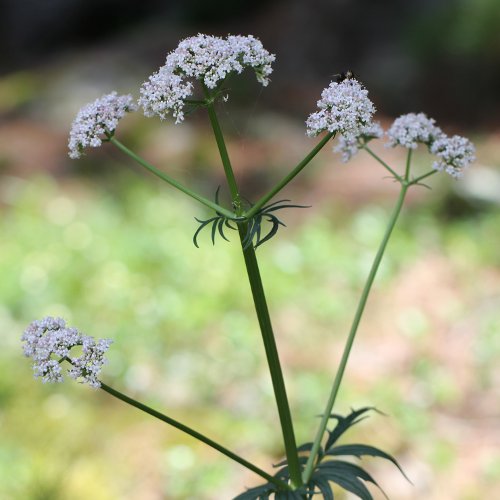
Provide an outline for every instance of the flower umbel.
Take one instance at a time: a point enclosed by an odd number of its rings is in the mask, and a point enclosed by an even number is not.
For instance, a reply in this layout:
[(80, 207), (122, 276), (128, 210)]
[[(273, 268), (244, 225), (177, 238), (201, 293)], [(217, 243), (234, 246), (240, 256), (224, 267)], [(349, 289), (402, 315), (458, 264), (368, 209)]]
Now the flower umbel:
[(371, 140), (376, 138), (380, 138), (385, 133), (379, 122), (373, 122), (361, 128), (357, 136), (353, 135), (349, 136), (341, 135), (338, 140), (337, 144), (334, 148), (334, 152), (338, 152), (342, 153), (342, 160), (344, 163), (349, 161), (359, 150), (361, 148)]
[(137, 107), (131, 95), (118, 95), (115, 91), (101, 97), (81, 108), (73, 122), (70, 133), (68, 145), (70, 158), (77, 159), (81, 157), (84, 149), (87, 147), (97, 147), (101, 146), (104, 136), (113, 134), (117, 126), (119, 120), (124, 117), (127, 112), (135, 111)]
[[(98, 376), (102, 367), (107, 361), (104, 355), (112, 342), (110, 339), (100, 339), (96, 342), (93, 337), (84, 335), (75, 328), (67, 327), (65, 321), (61, 318), (46, 317), (41, 320), (35, 320), (27, 328), (22, 335), (22, 339), (25, 343), (23, 347), (25, 356), (32, 358), (35, 377), (42, 377), (43, 382), (63, 382), (62, 363), (67, 360), (71, 366), (67, 372), (70, 377), (97, 388), (101, 385)], [(77, 346), (81, 346), (81, 356), (70, 356), (71, 349)]]
[(173, 73), (171, 68), (164, 66), (157, 72), (150, 76), (149, 80), (143, 84), (140, 90), (141, 96), (138, 103), (143, 107), (145, 116), (150, 117), (157, 115), (163, 120), (171, 112), (177, 123), (184, 121), (184, 100), (189, 97), (192, 93), (193, 86), (191, 82), (184, 82), (182, 77)]
[(251, 68), (255, 71), (257, 79), (262, 85), (267, 86), (272, 69), (271, 64), (275, 61), (275, 56), (264, 49), (261, 42), (253, 36), (229, 36), (225, 39), (208, 35), (201, 34), (182, 40), (176, 49), (167, 55), (165, 64), (143, 84), (140, 91), (141, 95), (138, 103), (143, 107), (145, 116), (159, 115), (163, 120), (171, 112), (177, 123), (183, 122), (184, 116), (183, 108), (186, 100), (193, 92), (193, 84), (186, 80), (190, 78), (201, 82), (209, 89), (214, 89), (228, 76), (232, 73), (240, 73), (246, 68)]
[(433, 169), (440, 171), (444, 171), (453, 177), (460, 178), (463, 174), (463, 170), (475, 161), (475, 148), (471, 141), (464, 137), (456, 135), (450, 138), (441, 129), (435, 125), (435, 120), (429, 118), (423, 113), (416, 114), (410, 113), (396, 119), (387, 133), (390, 140), (387, 146), (394, 147), (398, 145), (411, 149), (416, 149), (419, 143), (426, 145), (430, 153), (437, 156), (438, 160), (433, 163)]
[(361, 136), (365, 127), (370, 125), (375, 108), (372, 102), (368, 97), (368, 91), (355, 79), (345, 79), (339, 83), (331, 82), (329, 86), (322, 91), (321, 98), (317, 103), (320, 110), (310, 115), (306, 122), (308, 136), (315, 136), (324, 131), (337, 132), (344, 136), (349, 141), (355, 141), (357, 137)]
[(419, 143), (429, 146), (432, 142), (443, 134), (440, 128), (435, 125), (435, 120), (427, 117), (424, 113), (410, 113), (401, 116), (396, 119), (388, 130), (387, 135), (390, 140), (387, 146), (392, 147), (399, 145), (411, 149), (416, 149)]
[(450, 138), (443, 134), (443, 135), (433, 142), (430, 148), (431, 153), (435, 154), (439, 159), (433, 163), (433, 168), (439, 171), (445, 171), (453, 177), (458, 178), (463, 175), (463, 170), (475, 161), (475, 148), (471, 141), (464, 137), (456, 135)]

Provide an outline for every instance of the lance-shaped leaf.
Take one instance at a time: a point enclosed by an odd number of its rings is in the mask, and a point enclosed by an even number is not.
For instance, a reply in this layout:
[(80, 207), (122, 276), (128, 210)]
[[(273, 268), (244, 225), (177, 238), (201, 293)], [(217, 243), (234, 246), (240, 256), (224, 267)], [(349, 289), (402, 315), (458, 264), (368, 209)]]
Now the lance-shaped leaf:
[(279, 491), (275, 493), (275, 500), (303, 500), (305, 492), (293, 491)]
[(267, 484), (260, 485), (256, 487), (249, 489), (243, 493), (234, 498), (233, 500), (265, 500), (269, 499), (270, 495), (276, 491), (276, 486), (270, 483), (265, 483)]
[(284, 227), (285, 227), (285, 224), (278, 219), (277, 217), (272, 215), (266, 214), (267, 218), (268, 221), (272, 223), (272, 228), (264, 238), (260, 239), (260, 235), (259, 233), (259, 237), (256, 242), (255, 247), (256, 248), (273, 237), (277, 232), (279, 228), (280, 225)]
[[(273, 467), (277, 468), (287, 464), (289, 462), (285, 459), (280, 462), (276, 464), (273, 464)], [(298, 459), (299, 463), (303, 465), (307, 462), (307, 456), (299, 456)], [(281, 470), (277, 472), (282, 472), (280, 471), (284, 469), (279, 469)], [(297, 451), (299, 451), (298, 449)]]
[[(370, 474), (358, 465), (348, 462), (340, 460), (330, 460), (322, 462), (318, 467), (318, 470), (325, 474), (330, 478), (331, 474), (339, 475), (344, 478), (355, 480), (361, 479), (365, 481), (370, 482), (377, 486), (386, 497), (387, 498), (386, 494)], [(344, 486), (335, 479), (329, 479), (342, 486)]]
[(383, 458), (393, 463), (399, 470), (404, 477), (411, 483), (410, 479), (406, 475), (396, 459), (389, 454), (373, 446), (361, 444), (348, 444), (346, 445), (341, 445), (330, 448), (326, 453), (326, 455), (335, 456), (354, 456), (360, 458), (363, 456), (370, 456)]
[(199, 246), (197, 242), (197, 238), (202, 229), (208, 225), (209, 224), (213, 222), (216, 224), (219, 217), (214, 217), (204, 221), (199, 219), (195, 217), (195, 220), (200, 223), (200, 225), (196, 231), (193, 237), (193, 242), (196, 247), (199, 248)]
[(317, 487), (322, 496), (324, 500), (334, 500), (334, 496), (331, 487), (327, 478), (319, 474), (315, 474), (311, 479), (310, 483), (312, 487)]
[(372, 496), (365, 484), (355, 476), (344, 476), (343, 474), (336, 471), (323, 471), (320, 473), (318, 471), (313, 474), (312, 479), (313, 481), (317, 481), (319, 477), (334, 482), (346, 490), (355, 494), (362, 500), (373, 500)]
[(228, 223), (228, 221), (223, 218), (220, 218), (217, 223), (217, 225), (219, 233), (223, 239), (229, 242), (229, 240), (225, 235), (223, 230), (224, 226), (228, 227), (232, 228), (231, 227)]
[[(237, 219), (237, 223), (246, 223), (246, 232), (242, 241), (244, 251), (252, 244), (255, 249), (272, 238), (277, 233), (280, 226), (285, 227), (285, 224), (275, 215), (271, 212), (287, 208), (309, 208), (305, 206), (292, 204), (285, 204), (290, 200), (281, 200), (272, 203), (260, 209), (254, 216), (249, 219), (245, 219), (244, 215)], [(224, 232), (225, 227), (236, 231), (238, 228), (232, 225), (227, 217), (218, 211), (216, 211), (216, 216), (206, 220), (202, 220), (195, 218), (200, 225), (193, 236), (193, 241), (196, 247), (199, 248), (197, 240), (199, 233), (206, 227), (211, 224), (211, 240), (214, 245), (217, 231), (221, 237), (227, 241), (229, 241)], [(262, 225), (263, 221), (270, 223), (272, 228), (262, 237)], [(216, 192), (215, 197), (216, 204), (219, 205), (219, 187)]]
[(339, 438), (343, 434), (352, 426), (367, 418), (366, 412), (373, 410), (378, 411), (373, 407), (365, 407), (358, 410), (352, 410), (350, 414), (345, 417), (341, 415), (337, 414), (331, 414), (330, 418), (337, 420), (337, 424), (333, 430), (329, 432), (329, 436), (325, 445), (325, 450), (328, 451)]

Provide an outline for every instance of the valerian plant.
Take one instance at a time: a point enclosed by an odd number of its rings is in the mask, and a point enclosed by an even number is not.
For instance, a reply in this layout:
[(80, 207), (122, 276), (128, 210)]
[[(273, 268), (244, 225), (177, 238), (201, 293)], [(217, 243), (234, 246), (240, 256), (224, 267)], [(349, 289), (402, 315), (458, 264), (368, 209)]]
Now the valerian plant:
[[(457, 179), (474, 160), (474, 146), (468, 139), (458, 136), (449, 137), (427, 115), (410, 113), (397, 118), (386, 132), (373, 118), (375, 108), (364, 85), (350, 72), (334, 80), (323, 90), (315, 111), (306, 119), (306, 134), (311, 137), (323, 136), (306, 156), (257, 201), (251, 203), (243, 197), (235, 177), (216, 110), (216, 104), (228, 95), (226, 84), (229, 78), (251, 68), (262, 86), (268, 86), (274, 58), (254, 36), (230, 36), (223, 38), (199, 34), (180, 42), (177, 48), (168, 54), (164, 65), (141, 86), (138, 102), (130, 95), (107, 94), (82, 108), (73, 123), (69, 139), (69, 157), (79, 159), (86, 149), (109, 142), (136, 162), (174, 187), (214, 211), (214, 215), (206, 220), (196, 219), (199, 225), (192, 239), (197, 247), (197, 235), (205, 228), (210, 228), (212, 241), (219, 237), (227, 240), (230, 231), (238, 234), (270, 372), (283, 439), (285, 459), (275, 466), (278, 471), (268, 472), (197, 431), (107, 385), (99, 378), (111, 340), (103, 339), (97, 341), (66, 325), (64, 319), (48, 317), (29, 325), (23, 336), (25, 356), (32, 358), (35, 376), (46, 382), (62, 382), (65, 367), (70, 377), (98, 388), (205, 443), (263, 478), (266, 482), (237, 496), (237, 500), (333, 498), (333, 483), (364, 500), (373, 499), (366, 483), (378, 484), (373, 477), (352, 459), (366, 456), (379, 457), (392, 463), (404, 474), (396, 459), (372, 445), (360, 443), (338, 444), (347, 431), (366, 417), (373, 407), (363, 407), (343, 416), (333, 411), (353, 344), (373, 282), (409, 189), (424, 185), (423, 181), (441, 171)], [(305, 444), (297, 445), (284, 379), (256, 255), (255, 248), (272, 239), (284, 224), (277, 216), (278, 211), (300, 207), (287, 200), (271, 200), (303, 170), (326, 144), (336, 137), (337, 141), (333, 151), (342, 153), (343, 162), (363, 150), (386, 170), (391, 178), (400, 185), (399, 195), (364, 286), (324, 410), (314, 438)], [(207, 112), (220, 155), (231, 199), (231, 207), (224, 207), (219, 201), (219, 190), (214, 197), (200, 194), (185, 186), (126, 147), (115, 136), (119, 120), (141, 108), (147, 117), (172, 118), (180, 125), (188, 114), (197, 110)], [(390, 166), (369, 147), (370, 142), (387, 136), (387, 147), (401, 147), (407, 150), (406, 161), (402, 168)], [(434, 159), (428, 170), (419, 176), (412, 173), (412, 153), (420, 145), (425, 146)]]

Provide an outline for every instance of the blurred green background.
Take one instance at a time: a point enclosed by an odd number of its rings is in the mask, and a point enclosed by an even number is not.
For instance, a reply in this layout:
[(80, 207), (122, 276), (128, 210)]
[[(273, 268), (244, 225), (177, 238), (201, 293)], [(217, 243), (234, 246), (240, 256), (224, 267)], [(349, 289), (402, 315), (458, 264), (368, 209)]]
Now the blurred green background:
[[(500, 12), (497, 2), (386, 2), (383, 6), (358, 2), (257, 2), (250, 8), (236, 2), (104, 2), (3, 2), (0, 101), (0, 327), (3, 333), (0, 354), (0, 499), (226, 500), (259, 481), (256, 477), (206, 447), (98, 391), (70, 382), (50, 387), (32, 379), (30, 363), (22, 355), (19, 336), (30, 321), (45, 315), (60, 315), (87, 334), (114, 339), (103, 378), (107, 383), (194, 427), (267, 469), (282, 457), (281, 437), (267, 368), (235, 235), (212, 246), (207, 232), (200, 237), (200, 250), (192, 246), (195, 218), (210, 214), (146, 173), (107, 144), (76, 163), (66, 157), (67, 134), (74, 115), (83, 104), (113, 89), (138, 95), (138, 87), (182, 38), (199, 32), (256, 34), (278, 58), (272, 84), (263, 91), (249, 74), (232, 82), (231, 100), (218, 109), (243, 194), (254, 200), (298, 162), (317, 142), (304, 136), (304, 121), (333, 74), (351, 67), (364, 81), (386, 127), (397, 114), (423, 111), (436, 118), (446, 132), (468, 135), (478, 146), (478, 162), (459, 183), (444, 175), (430, 178), (432, 190), (414, 189), (391, 242), (366, 311), (338, 401), (337, 411), (372, 404), (389, 416), (375, 415), (347, 436), (350, 441), (363, 440), (395, 455), (415, 484), (410, 486), (390, 465), (366, 460), (366, 465), (393, 499), (469, 500), (500, 497), (500, 369), (500, 161), (498, 99), (500, 41), (497, 30)], [(282, 214), (287, 227), (258, 251), (300, 443), (311, 440), (324, 405), (354, 310), (396, 193), (384, 171), (362, 154), (345, 166), (326, 148), (282, 196), (313, 208)], [(180, 126), (131, 114), (120, 125), (117, 137), (158, 166), (210, 198), (225, 180), (205, 115), (198, 113)], [(401, 152), (374, 146), (396, 168), (405, 162)], [(416, 168), (426, 169), (431, 159), (424, 154), (416, 156)]]

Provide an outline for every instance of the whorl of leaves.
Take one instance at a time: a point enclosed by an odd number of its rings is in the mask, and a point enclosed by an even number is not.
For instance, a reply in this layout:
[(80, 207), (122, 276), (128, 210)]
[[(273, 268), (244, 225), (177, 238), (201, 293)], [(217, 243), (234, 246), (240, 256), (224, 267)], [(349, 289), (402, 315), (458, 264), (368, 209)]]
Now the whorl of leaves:
[[(382, 458), (393, 463), (407, 480), (409, 480), (396, 460), (389, 454), (373, 446), (361, 444), (354, 444), (336, 445), (338, 439), (353, 426), (369, 416), (365, 414), (371, 410), (376, 410), (372, 407), (365, 407), (358, 410), (351, 410), (350, 414), (346, 416), (331, 414), (330, 418), (337, 421), (335, 427), (327, 432), (327, 438), (324, 447), (320, 447), (313, 473), (308, 483), (299, 489), (292, 491), (280, 490), (278, 486), (272, 483), (267, 483), (250, 489), (234, 498), (234, 500), (313, 500), (321, 497), (325, 500), (334, 500), (334, 494), (332, 488), (333, 482), (345, 490), (352, 493), (362, 500), (374, 500), (365, 483), (369, 482), (377, 486), (387, 498), (387, 496), (372, 476), (362, 468), (354, 463), (337, 459), (332, 457), (357, 457), (370, 456)], [(312, 442), (299, 446), (299, 462), (303, 468), (306, 464), (308, 456), (313, 446)], [(289, 474), (287, 461), (285, 460), (275, 465), (280, 468), (274, 476), (289, 483)]]
[[(276, 211), (287, 208), (309, 208), (305, 206), (292, 204), (286, 204), (291, 200), (279, 200), (259, 209), (254, 216), (247, 220), (244, 216), (238, 219), (229, 219), (218, 211), (214, 217), (204, 220), (195, 218), (200, 225), (193, 236), (193, 243), (199, 249), (197, 238), (201, 231), (206, 227), (211, 225), (211, 235), (212, 243), (215, 244), (215, 238), (218, 233), (224, 240), (229, 241), (225, 234), (225, 229), (239, 230), (233, 223), (240, 224), (245, 224), (246, 230), (242, 242), (244, 251), (252, 245), (256, 248), (275, 236), (280, 226), (287, 227), (275, 214)], [(267, 233), (263, 236), (262, 225), (264, 221), (270, 223), (271, 227)], [(219, 193), (218, 188), (214, 199), (218, 205)]]

